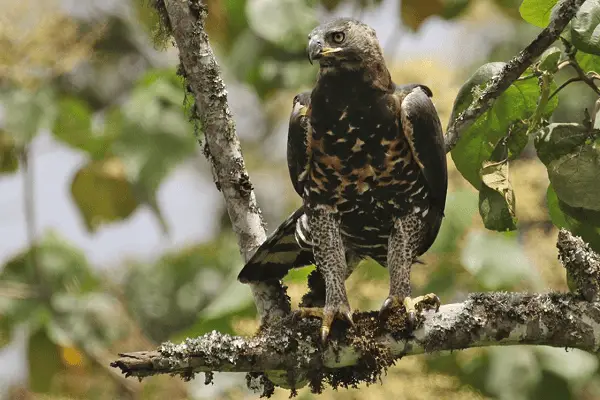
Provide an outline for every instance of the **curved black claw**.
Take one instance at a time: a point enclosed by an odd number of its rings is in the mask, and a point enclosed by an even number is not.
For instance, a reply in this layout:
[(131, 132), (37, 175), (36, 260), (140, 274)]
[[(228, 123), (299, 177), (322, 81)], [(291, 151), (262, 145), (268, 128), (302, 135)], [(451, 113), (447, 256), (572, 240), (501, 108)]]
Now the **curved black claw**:
[(303, 317), (314, 317), (322, 319), (321, 336), (321, 341), (325, 344), (331, 330), (331, 326), (336, 316), (340, 316), (348, 322), (353, 328), (355, 325), (352, 316), (352, 311), (348, 305), (341, 304), (341, 305), (322, 308), (301, 308), (296, 312), (294, 314), (294, 318)]
[(401, 301), (398, 296), (390, 295), (384, 302), (380, 310), (380, 317), (384, 317), (391, 309), (398, 307), (402, 304), (405, 310), (407, 323), (407, 327), (410, 331), (415, 327), (417, 312), (427, 308), (435, 308), (436, 313), (438, 311), (441, 304), (439, 297), (432, 293), (426, 295), (417, 297), (416, 298), (406, 297)]

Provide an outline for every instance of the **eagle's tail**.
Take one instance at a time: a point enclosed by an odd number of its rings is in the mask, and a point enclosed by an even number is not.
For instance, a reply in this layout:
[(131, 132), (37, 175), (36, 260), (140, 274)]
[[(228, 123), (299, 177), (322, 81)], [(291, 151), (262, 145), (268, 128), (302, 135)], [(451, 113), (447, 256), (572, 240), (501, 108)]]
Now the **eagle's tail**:
[[(257, 250), (238, 275), (238, 280), (243, 283), (254, 282), (262, 282), (270, 280), (279, 280), (283, 278), (290, 269), (309, 265), (314, 263), (313, 251), (309, 247), (303, 248), (298, 243), (296, 237), (297, 222), (304, 216), (304, 209), (301, 207), (285, 220), (266, 240)], [(303, 241), (305, 235), (301, 226), (298, 239)]]

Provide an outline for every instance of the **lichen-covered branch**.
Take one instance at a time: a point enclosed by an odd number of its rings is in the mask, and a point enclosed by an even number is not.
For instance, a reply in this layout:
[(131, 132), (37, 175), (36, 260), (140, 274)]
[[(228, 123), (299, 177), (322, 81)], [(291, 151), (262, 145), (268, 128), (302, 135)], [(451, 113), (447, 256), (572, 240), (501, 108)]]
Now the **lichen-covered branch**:
[(516, 79), (520, 77), (527, 68), (549, 47), (554, 43), (582, 5), (585, 0), (560, 0), (553, 11), (549, 25), (526, 47), (518, 54), (509, 61), (499, 74), (492, 79), (481, 95), (475, 99), (472, 104), (455, 119), (449, 122), (446, 132), (445, 142), (447, 153), (454, 148), (462, 132), (472, 125), (481, 115), (491, 107), (495, 99), (499, 97)]
[[(163, 23), (173, 36), (179, 50), (181, 65), (180, 69), (195, 100), (195, 108), (204, 136), (205, 144), (204, 151), (211, 164), (217, 187), (223, 194), (233, 229), (236, 234), (240, 251), (244, 260), (248, 260), (256, 249), (267, 238), (260, 210), (245, 165), (231, 112), (228, 105), (226, 89), (213, 51), (204, 28), (204, 23), (207, 16), (207, 8), (200, 0), (157, 0), (155, 5)], [(284, 315), (289, 312), (289, 302), (280, 283), (276, 281), (251, 286), (262, 319)]]
[[(250, 338), (236, 337), (215, 332), (177, 344), (165, 343), (155, 351), (122, 354), (112, 365), (121, 369), (124, 374), (141, 378), (162, 373), (177, 374), (189, 379), (195, 372), (210, 371), (266, 372), (271, 371), (293, 371), (294, 376), (287, 376), (291, 384), (310, 380), (314, 386), (323, 381), (343, 385), (352, 384), (356, 380), (375, 380), (381, 372), (399, 358), (406, 355), (493, 345), (537, 344), (566, 348), (578, 348), (596, 353), (600, 346), (600, 304), (588, 302), (573, 294), (558, 294), (489, 293), (471, 295), (465, 302), (441, 306), (438, 313), (431, 311), (425, 312), (422, 321), (411, 337), (407, 336), (403, 320), (392, 320), (384, 325), (379, 323), (376, 313), (358, 313), (354, 316), (356, 327), (334, 331), (334, 338), (324, 350), (319, 346), (317, 322), (304, 320), (293, 323), (285, 319), (257, 336)], [(349, 374), (346, 366), (354, 366)]]
[(559, 258), (567, 271), (567, 275), (571, 289), (580, 293), (587, 301), (596, 302), (600, 300), (600, 256), (596, 253), (579, 237), (573, 235), (565, 229), (561, 229), (558, 236), (557, 246), (559, 251)]

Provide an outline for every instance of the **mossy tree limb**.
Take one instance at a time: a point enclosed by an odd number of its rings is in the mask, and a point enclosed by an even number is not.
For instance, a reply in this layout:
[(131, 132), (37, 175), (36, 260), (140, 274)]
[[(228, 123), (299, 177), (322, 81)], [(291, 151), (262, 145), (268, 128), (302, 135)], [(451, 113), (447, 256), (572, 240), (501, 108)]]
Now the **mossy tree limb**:
[[(141, 378), (157, 374), (178, 374), (187, 379), (197, 372), (218, 371), (259, 372), (278, 371), (294, 371), (289, 382), (318, 381), (336, 382), (340, 385), (352, 385), (356, 380), (373, 381), (398, 358), (409, 355), (485, 346), (531, 344), (580, 349), (596, 353), (600, 347), (600, 304), (587, 302), (574, 294), (483, 293), (470, 295), (465, 302), (441, 306), (438, 313), (427, 310), (412, 336), (408, 336), (402, 319), (381, 325), (375, 313), (355, 313), (356, 327), (334, 331), (334, 338), (325, 349), (318, 343), (318, 321), (303, 320), (293, 324), (286, 318), (255, 337), (238, 337), (213, 332), (180, 344), (164, 343), (156, 351), (125, 353), (111, 365), (120, 368), (124, 374)], [(347, 366), (354, 366), (350, 375)]]

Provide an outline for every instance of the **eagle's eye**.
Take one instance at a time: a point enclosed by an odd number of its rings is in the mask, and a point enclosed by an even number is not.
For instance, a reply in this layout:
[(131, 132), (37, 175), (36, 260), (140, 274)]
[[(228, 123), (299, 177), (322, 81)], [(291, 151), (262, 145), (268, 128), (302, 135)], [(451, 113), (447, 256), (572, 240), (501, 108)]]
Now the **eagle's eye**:
[(337, 44), (341, 44), (345, 39), (345, 34), (342, 32), (336, 32), (332, 34), (332, 40)]

